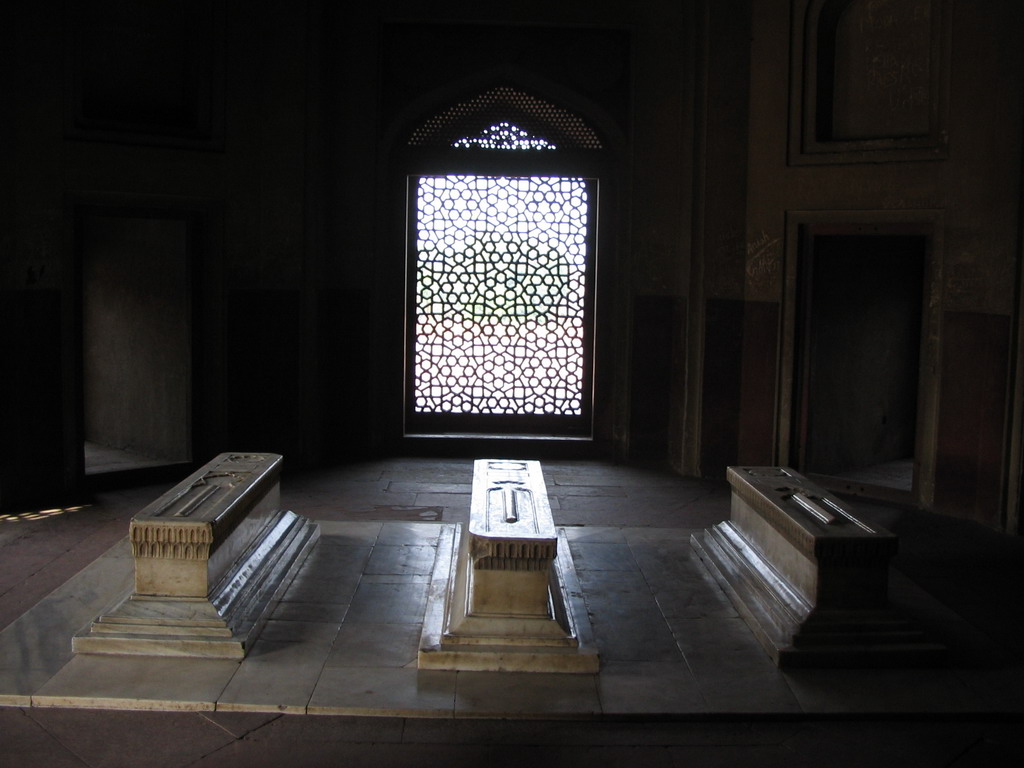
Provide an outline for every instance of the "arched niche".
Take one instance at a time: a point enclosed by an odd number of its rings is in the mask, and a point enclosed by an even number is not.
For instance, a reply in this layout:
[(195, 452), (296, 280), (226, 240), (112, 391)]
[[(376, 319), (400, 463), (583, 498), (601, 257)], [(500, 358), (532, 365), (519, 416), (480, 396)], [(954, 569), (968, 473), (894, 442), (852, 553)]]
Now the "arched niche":
[(794, 16), (793, 138), (790, 149), (790, 162), (849, 162), (939, 159), (945, 157), (945, 127), (948, 48), (946, 0), (803, 0)]

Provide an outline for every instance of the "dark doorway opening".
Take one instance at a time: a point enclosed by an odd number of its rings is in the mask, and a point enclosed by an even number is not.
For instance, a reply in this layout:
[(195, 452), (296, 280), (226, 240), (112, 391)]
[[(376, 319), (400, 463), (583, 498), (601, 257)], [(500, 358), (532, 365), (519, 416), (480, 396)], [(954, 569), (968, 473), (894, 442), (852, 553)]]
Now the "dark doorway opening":
[(82, 426), (84, 474), (89, 477), (114, 475), (192, 462), (193, 359), (192, 241), (193, 227), (190, 215), (158, 211), (88, 207), (79, 211), (75, 238), (80, 261), (82, 300)]
[(800, 280), (797, 409), (794, 440), (795, 460), (801, 471), (834, 488), (880, 497), (910, 500), (915, 489), (918, 446), (918, 410), (924, 280), (928, 242), (926, 235), (894, 233), (864, 234), (823, 233), (805, 232)]

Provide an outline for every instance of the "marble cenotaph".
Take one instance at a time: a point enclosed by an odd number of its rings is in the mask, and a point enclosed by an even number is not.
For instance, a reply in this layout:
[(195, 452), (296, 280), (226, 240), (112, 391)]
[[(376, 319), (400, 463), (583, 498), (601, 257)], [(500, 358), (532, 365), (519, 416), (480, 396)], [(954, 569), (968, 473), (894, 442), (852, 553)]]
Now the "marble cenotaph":
[(888, 596), (889, 561), (897, 551), (898, 537), (878, 526), (863, 523), (842, 502), (790, 468), (779, 467), (730, 467), (727, 472), (732, 494), (730, 519), (691, 537), (692, 546), (777, 666), (917, 666), (941, 663), (946, 648), (928, 641), (912, 622), (890, 606)]
[(539, 461), (483, 459), (475, 461), (469, 526), (447, 527), (438, 547), (418, 659), (420, 669), (587, 673), (597, 673), (599, 663), (567, 540), (554, 526)]
[(72, 639), (72, 648), (77, 653), (243, 658), (274, 607), (319, 536), (319, 526), (300, 516), (280, 509), (279, 480), (282, 456), (264, 453), (223, 453), (135, 515), (128, 529), (135, 569), (135, 590)]

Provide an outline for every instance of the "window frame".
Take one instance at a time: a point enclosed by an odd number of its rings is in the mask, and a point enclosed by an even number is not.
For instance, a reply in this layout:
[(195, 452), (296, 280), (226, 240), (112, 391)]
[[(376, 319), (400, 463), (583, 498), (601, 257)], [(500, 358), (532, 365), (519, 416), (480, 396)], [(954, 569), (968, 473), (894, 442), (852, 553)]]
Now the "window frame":
[[(596, 176), (540, 170), (532, 162), (522, 163), (532, 170), (523, 173), (513, 157), (501, 164), (505, 172), (499, 172), (492, 163), (489, 173), (469, 172), (460, 164), (461, 170), (411, 173), (406, 176), (406, 265), (404, 298), (405, 314), (405, 343), (403, 408), (405, 436), (440, 437), (476, 436), (589, 438), (593, 437), (596, 322), (596, 291), (598, 251), (597, 222), (600, 180)], [(533, 177), (538, 176), (582, 179), (588, 189), (587, 234), (583, 323), (584, 327), (581, 413), (577, 415), (535, 414), (417, 413), (414, 407), (415, 383), (417, 232), (416, 186), (422, 177), (464, 175), (491, 177)], [(510, 154), (521, 150), (486, 150), (471, 148), (458, 151)], [(554, 155), (546, 150), (543, 155)]]

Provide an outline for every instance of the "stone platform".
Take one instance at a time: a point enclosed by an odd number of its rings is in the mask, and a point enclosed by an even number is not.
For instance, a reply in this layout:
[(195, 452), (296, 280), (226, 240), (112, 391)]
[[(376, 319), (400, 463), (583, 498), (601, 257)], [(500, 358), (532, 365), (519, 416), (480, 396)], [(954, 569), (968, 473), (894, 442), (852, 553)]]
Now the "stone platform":
[[(320, 520), (321, 537), (244, 660), (71, 654), (70, 637), (133, 588), (133, 564), (128, 540), (122, 541), (0, 632), (0, 706), (392, 716), (419, 718), (673, 718), (833, 716), (839, 714), (927, 715), (1024, 714), (1024, 668), (1018, 662), (997, 670), (963, 664), (937, 669), (778, 669), (692, 551), (688, 538), (699, 529), (572, 526), (558, 529), (572, 551), (580, 586), (579, 598), (588, 609), (603, 664), (597, 674), (562, 674), (418, 670), (417, 657), (437, 547), (454, 532), (452, 523), (342, 522)], [(889, 584), (891, 604), (957, 639), (960, 658), (994, 659), (991, 641), (895, 570)], [(993, 695), (994, 674), (1006, 695)]]

